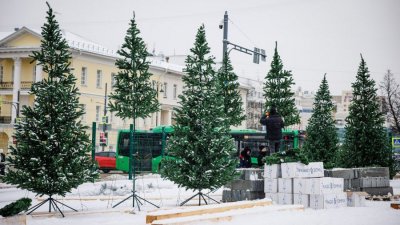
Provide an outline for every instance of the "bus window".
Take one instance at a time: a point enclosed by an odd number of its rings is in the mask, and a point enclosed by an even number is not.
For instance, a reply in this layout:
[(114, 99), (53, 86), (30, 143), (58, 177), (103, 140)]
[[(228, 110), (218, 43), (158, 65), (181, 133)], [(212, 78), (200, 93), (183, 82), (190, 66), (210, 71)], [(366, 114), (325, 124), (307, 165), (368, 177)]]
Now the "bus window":
[(119, 153), (117, 154), (124, 156), (128, 156), (129, 154), (129, 133), (121, 133), (120, 137), (119, 146)]

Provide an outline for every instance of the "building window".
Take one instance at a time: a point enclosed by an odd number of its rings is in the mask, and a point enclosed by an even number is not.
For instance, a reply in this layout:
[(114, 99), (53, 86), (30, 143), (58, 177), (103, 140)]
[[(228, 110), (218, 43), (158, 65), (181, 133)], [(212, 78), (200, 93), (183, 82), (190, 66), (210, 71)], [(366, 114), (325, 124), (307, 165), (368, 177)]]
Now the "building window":
[(14, 75), (15, 71), (15, 67), (16, 66), (12, 65), (12, 82), (14, 82), (14, 78), (15, 74)]
[(168, 90), (167, 86), (168, 88), (167, 83), (166, 81), (163, 86), (165, 87), (163, 87), (164, 89), (164, 98), (167, 98), (167, 90)]
[(177, 86), (175, 83), (173, 86), (173, 99), (175, 100), (177, 97)]
[(116, 74), (115, 73), (111, 73), (111, 89), (113, 89), (116, 84)]
[(86, 123), (86, 104), (80, 104), (84, 114), (82, 114), (81, 119), (82, 122), (85, 123)]
[(96, 121), (100, 121), (100, 117), (101, 107), (100, 106), (96, 106)]
[(32, 77), (32, 81), (35, 82), (36, 80), (36, 65), (33, 66)]
[(101, 88), (102, 86), (102, 72), (101, 70), (97, 70), (96, 82), (96, 86), (97, 88)]
[(0, 69), (0, 82), (3, 82), (4, 78), (4, 68), (1, 64)]
[(81, 72), (81, 85), (86, 86), (87, 84), (87, 69), (86, 67), (82, 67)]

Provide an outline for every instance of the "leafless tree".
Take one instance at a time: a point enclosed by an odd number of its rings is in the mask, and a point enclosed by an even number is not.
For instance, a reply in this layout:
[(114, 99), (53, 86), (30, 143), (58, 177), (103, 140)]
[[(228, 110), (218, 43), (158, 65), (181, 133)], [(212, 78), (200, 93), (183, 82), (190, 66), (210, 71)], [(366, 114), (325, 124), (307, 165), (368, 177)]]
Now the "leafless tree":
[(397, 83), (393, 73), (389, 70), (388, 70), (386, 74), (384, 76), (383, 80), (380, 84), (380, 88), (382, 92), (386, 99), (382, 102), (387, 105), (386, 106), (389, 112), (388, 114), (391, 125), (392, 130), (396, 133), (400, 133), (400, 85)]

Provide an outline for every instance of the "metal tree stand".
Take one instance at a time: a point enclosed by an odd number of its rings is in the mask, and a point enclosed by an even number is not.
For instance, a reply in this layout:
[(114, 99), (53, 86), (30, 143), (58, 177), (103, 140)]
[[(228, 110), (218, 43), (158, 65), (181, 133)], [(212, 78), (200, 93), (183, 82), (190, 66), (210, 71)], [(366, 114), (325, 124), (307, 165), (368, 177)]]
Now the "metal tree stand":
[(55, 199), (50, 195), (49, 198), (34, 206), (29, 209), (27, 215), (31, 214), (33, 212), (43, 205), (47, 202), (49, 202), (49, 213), (53, 207), (54, 211), (59, 211), (61, 213), (62, 217), (65, 217), (63, 213), (59, 207), (58, 207), (57, 203), (62, 205), (66, 207), (75, 211), (75, 212), (79, 212), (77, 210), (63, 203), (62, 203)]
[[(133, 185), (132, 194), (128, 197), (124, 199), (112, 207), (114, 208), (132, 197), (133, 199), (132, 203), (133, 209), (135, 206), (135, 201), (136, 201), (139, 212), (140, 210), (140, 205), (144, 205), (143, 204), (140, 200), (141, 200), (150, 204), (156, 207), (156, 208), (160, 208), (160, 207), (141, 197), (136, 194), (135, 183), (136, 180), (135, 175), (135, 157), (133, 157), (133, 150), (134, 146), (133, 142), (133, 138), (135, 131), (135, 121), (134, 119), (134, 123), (130, 125), (130, 133), (131, 131), (130, 138), (130, 166), (131, 166), (129, 170), (131, 172), (129, 173), (133, 175)], [(132, 172), (133, 169), (133, 174)]]
[(114, 208), (116, 207), (127, 200), (132, 197), (133, 199), (133, 208), (135, 205), (134, 203), (136, 200), (137, 206), (140, 212), (140, 205), (144, 205), (143, 204), (140, 200), (144, 200), (143, 201), (148, 203), (156, 207), (156, 208), (160, 208), (160, 207), (143, 198), (139, 196), (135, 193), (137, 191), (132, 191), (132, 194), (128, 197), (124, 199), (112, 207)]
[(203, 199), (203, 200), (207, 206), (208, 204), (208, 203), (205, 198), (206, 197), (211, 200), (219, 204), (221, 203), (217, 201), (206, 194), (202, 193), (200, 189), (200, 191), (180, 204), (180, 206), (182, 206), (188, 202), (192, 199), (197, 196), (199, 196), (199, 207), (201, 204), (201, 199)]

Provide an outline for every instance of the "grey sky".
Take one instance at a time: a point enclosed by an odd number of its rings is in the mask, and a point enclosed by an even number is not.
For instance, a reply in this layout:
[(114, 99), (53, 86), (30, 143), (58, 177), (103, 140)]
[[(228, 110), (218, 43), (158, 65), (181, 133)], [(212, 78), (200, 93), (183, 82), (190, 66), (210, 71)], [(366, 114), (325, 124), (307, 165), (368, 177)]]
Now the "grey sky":
[[(138, 25), (150, 51), (155, 47), (156, 53), (162, 52), (166, 55), (187, 55), (194, 42), (196, 32), (199, 26), (204, 22), (208, 41), (216, 61), (221, 61), (222, 49), (222, 31), (218, 27), (226, 10), (229, 14), (229, 41), (251, 49), (256, 46), (265, 49), (267, 54), (267, 62), (256, 65), (252, 63), (252, 57), (235, 51), (231, 51), (231, 58), (238, 75), (254, 79), (263, 79), (269, 70), (275, 44), (278, 40), (278, 50), (286, 69), (292, 70), (296, 84), (307, 90), (317, 90), (323, 75), (326, 71), (332, 95), (337, 94), (346, 89), (351, 89), (351, 84), (355, 79), (361, 52), (375, 81), (379, 83), (387, 69), (391, 69), (396, 76), (400, 78), (400, 0), (226, 0), (71, 0), (47, 0), (58, 14), (56, 18), (62, 28), (110, 48), (116, 49), (122, 42), (134, 9)], [(46, 5), (44, 0), (0, 0), (0, 31), (11, 31), (16, 27), (40, 28), (45, 20)]]

